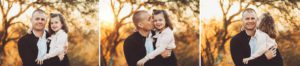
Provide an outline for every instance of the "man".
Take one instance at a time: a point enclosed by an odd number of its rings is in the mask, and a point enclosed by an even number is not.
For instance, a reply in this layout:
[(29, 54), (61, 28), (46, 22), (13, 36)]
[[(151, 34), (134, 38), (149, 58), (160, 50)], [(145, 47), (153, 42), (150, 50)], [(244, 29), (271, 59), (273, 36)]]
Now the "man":
[[(242, 13), (242, 15), (243, 29), (245, 29), (233, 37), (230, 43), (230, 48), (231, 54), (233, 61), (236, 66), (270, 66), (270, 62), (274, 62), (275, 59), (283, 61), (278, 50), (276, 50), (273, 48), (269, 50), (263, 55), (255, 59), (249, 61), (248, 64), (244, 64), (243, 61), (244, 58), (250, 57), (251, 53), (250, 52), (250, 47), (249, 43), (251, 36), (254, 36), (256, 29), (256, 24), (258, 20), (258, 18), (254, 9), (248, 8)], [(282, 63), (278, 65), (281, 66), (282, 66)]]
[[(151, 35), (151, 31), (153, 28), (151, 15), (146, 12), (148, 11), (138, 11), (134, 13), (133, 18), (133, 22), (137, 30), (137, 32), (135, 32), (126, 39), (124, 43), (124, 52), (127, 63), (130, 66), (137, 66), (137, 61), (138, 61), (146, 56), (146, 51), (149, 49), (155, 49), (155, 47), (151, 41), (149, 42), (152, 44), (152, 48), (146, 47), (145, 46), (148, 42), (147, 43), (150, 33)], [(147, 66), (163, 66), (162, 63), (158, 62), (162, 60), (162, 56), (160, 55), (155, 58), (146, 62), (144, 65)]]
[(36, 62), (38, 55), (42, 55), (48, 53), (49, 49), (49, 44), (46, 38), (50, 36), (49, 35), (45, 29), (45, 26), (47, 18), (45, 11), (41, 10), (42, 9), (38, 9), (33, 12), (32, 17), (30, 20), (32, 25), (32, 29), (31, 33), (27, 34), (20, 39), (19, 38), (18, 44), (18, 48), (21, 60), (22, 60), (23, 64), (23, 66), (58, 66), (56, 65), (60, 62), (59, 61), (58, 57), (51, 58), (44, 61), (44, 63), (42, 62)]

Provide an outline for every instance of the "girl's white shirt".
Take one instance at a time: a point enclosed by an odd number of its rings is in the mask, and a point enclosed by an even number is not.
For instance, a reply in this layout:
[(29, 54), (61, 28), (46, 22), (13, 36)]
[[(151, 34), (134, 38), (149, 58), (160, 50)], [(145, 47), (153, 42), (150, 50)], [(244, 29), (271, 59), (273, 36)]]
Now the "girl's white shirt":
[(65, 54), (66, 54), (67, 50), (68, 42), (68, 36), (66, 32), (62, 30), (59, 30), (58, 32), (53, 35), (50, 36), (52, 37), (48, 38), (51, 40), (50, 44), (50, 48), (49, 53), (45, 55), (46, 58), (50, 58), (53, 57), (58, 56), (61, 61), (63, 59)]
[(262, 55), (269, 49), (274, 46), (276, 47), (277, 45), (276, 41), (274, 40), (276, 39), (271, 38), (269, 35), (264, 32), (261, 32), (263, 31), (257, 29), (254, 36), (252, 36), (249, 42), (251, 51), (251, 56), (249, 58), (251, 59), (249, 60), (254, 59)]
[(159, 55), (167, 49), (172, 49), (176, 48), (174, 34), (172, 30), (168, 27), (166, 28), (160, 33), (155, 33), (157, 34), (153, 37), (157, 38), (157, 40), (156, 45), (155, 43), (156, 48), (155, 50), (146, 55), (146, 58), (152, 59)]

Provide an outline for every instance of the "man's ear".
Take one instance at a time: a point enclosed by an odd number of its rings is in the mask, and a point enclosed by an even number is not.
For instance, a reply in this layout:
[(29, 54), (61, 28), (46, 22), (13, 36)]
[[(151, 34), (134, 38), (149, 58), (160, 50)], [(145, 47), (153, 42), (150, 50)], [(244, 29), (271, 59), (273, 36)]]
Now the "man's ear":
[(138, 22), (138, 27), (141, 28), (143, 28), (143, 24), (139, 23)]
[(33, 21), (33, 17), (31, 17), (30, 20), (31, 24)]

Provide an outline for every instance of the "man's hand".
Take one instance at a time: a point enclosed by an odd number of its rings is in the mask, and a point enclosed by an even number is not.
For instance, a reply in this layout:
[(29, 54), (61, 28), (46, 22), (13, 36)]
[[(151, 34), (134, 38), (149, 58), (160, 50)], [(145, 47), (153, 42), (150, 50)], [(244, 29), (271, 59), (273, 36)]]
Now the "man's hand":
[(168, 50), (168, 49), (164, 51), (161, 55), (163, 58), (167, 58), (171, 56), (171, 51), (173, 50)]
[(145, 58), (142, 59), (137, 62), (137, 66), (144, 66), (144, 65), (149, 59), (145, 57)]
[(266, 51), (265, 55), (268, 60), (270, 60), (276, 56), (276, 47), (278, 46), (273, 46), (272, 48)]

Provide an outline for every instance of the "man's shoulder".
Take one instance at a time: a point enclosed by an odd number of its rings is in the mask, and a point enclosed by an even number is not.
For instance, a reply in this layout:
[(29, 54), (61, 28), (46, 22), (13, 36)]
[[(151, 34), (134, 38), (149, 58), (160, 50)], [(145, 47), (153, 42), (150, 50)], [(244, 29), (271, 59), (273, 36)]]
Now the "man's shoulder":
[(243, 31), (240, 32), (234, 36), (233, 37), (230, 42), (231, 46), (233, 44), (237, 44), (239, 41), (243, 41), (240, 39), (243, 39)]
[(233, 37), (231, 41), (234, 40), (236, 40), (241, 39), (243, 31), (242, 33), (242, 31), (240, 32), (234, 36)]
[(31, 34), (26, 34), (20, 38), (19, 41), (23, 41), (24, 40), (29, 39)]
[(137, 38), (135, 36), (136, 32), (135, 32), (133, 33), (126, 38), (124, 42), (124, 44), (128, 44), (128, 43), (133, 41), (133, 39)]
[(21, 37), (18, 41), (18, 45), (20, 45), (24, 43), (26, 40), (27, 42), (29, 38), (30, 40), (31, 34), (25, 34), (25, 35)]

